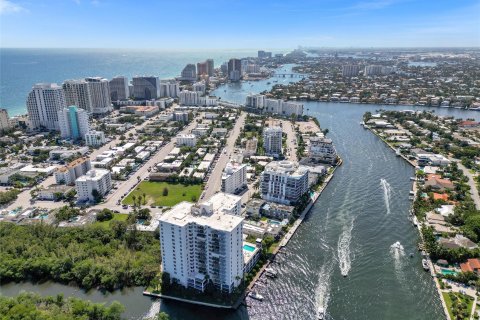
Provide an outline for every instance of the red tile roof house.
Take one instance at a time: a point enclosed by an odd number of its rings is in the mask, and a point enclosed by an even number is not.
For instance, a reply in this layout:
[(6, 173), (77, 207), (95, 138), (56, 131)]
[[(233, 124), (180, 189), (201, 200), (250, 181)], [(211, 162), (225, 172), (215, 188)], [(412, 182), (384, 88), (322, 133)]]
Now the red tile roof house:
[(476, 258), (474, 259), (468, 259), (467, 262), (463, 263), (460, 264), (460, 265), (462, 272), (473, 272), (477, 274), (477, 276), (480, 272), (480, 260)]
[(452, 181), (445, 179), (440, 178), (438, 175), (430, 174), (428, 174), (427, 177), (427, 181), (426, 181), (424, 186), (426, 187), (430, 186), (433, 190), (445, 191), (443, 190), (452, 190), (454, 189), (454, 185)]
[(471, 128), (478, 127), (480, 124), (479, 122), (472, 121), (468, 120), (464, 121), (462, 121), (457, 125), (460, 127), (467, 128)]

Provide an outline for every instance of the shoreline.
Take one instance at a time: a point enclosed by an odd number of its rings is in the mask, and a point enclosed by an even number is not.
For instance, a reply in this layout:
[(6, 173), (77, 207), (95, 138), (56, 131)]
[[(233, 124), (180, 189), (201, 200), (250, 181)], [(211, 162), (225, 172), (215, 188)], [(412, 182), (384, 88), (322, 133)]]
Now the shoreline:
[[(451, 320), (448, 310), (448, 308), (442, 293), (439, 282), (438, 278), (435, 274), (434, 267), (433, 263), (428, 255), (426, 259), (428, 262), (429, 268), (429, 272), (434, 282), (436, 289), (437, 293), (439, 296), (443, 311), (445, 316), (447, 320)], [(376, 136), (395, 152), (397, 150), (391, 145), (376, 132), (372, 130), (373, 129), (367, 126), (364, 126), (365, 129), (367, 129)], [(422, 226), (419, 222), (415, 227), (418, 231), (420, 238), (419, 244), (423, 246), (425, 245), (423, 237), (421, 230)], [(417, 184), (417, 180), (413, 181), (412, 190), (414, 190), (415, 198), (418, 189)], [(400, 156), (415, 169), (416, 165), (406, 157), (403, 155)], [(413, 201), (410, 207), (413, 208)], [(415, 176), (417, 174), (414, 172)]]

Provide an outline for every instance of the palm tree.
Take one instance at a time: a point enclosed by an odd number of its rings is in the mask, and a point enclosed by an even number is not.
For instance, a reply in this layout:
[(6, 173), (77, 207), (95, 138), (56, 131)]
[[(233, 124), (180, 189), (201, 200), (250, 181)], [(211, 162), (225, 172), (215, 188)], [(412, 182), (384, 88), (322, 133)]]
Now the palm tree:
[(146, 193), (143, 193), (143, 204), (146, 205)]
[(132, 197), (133, 203), (134, 208), (136, 205), (136, 197), (134, 194)]

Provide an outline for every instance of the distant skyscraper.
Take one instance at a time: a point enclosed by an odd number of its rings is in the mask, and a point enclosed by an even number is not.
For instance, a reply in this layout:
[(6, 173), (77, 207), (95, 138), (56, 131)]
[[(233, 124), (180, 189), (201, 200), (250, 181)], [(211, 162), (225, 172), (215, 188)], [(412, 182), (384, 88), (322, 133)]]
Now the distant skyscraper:
[(180, 92), (180, 89), (179, 82), (175, 80), (169, 79), (171, 80), (161, 80), (160, 83), (160, 97), (166, 97), (177, 98)]
[(365, 66), (365, 68), (364, 75), (366, 76), (381, 75), (382, 73), (382, 66), (380, 65), (367, 65), (369, 66)]
[(90, 87), (87, 81), (83, 80), (66, 80), (63, 84), (63, 89), (65, 93), (66, 103), (68, 105), (74, 105), (89, 112), (93, 112), (93, 107), (92, 98), (90, 92)]
[(112, 101), (125, 100), (129, 97), (129, 89), (128, 78), (123, 76), (118, 76), (113, 78), (109, 81), (109, 85), (111, 98)]
[(197, 75), (196, 66), (193, 64), (187, 64), (184, 68), (181, 73), (181, 80), (186, 81), (196, 81), (197, 79)]
[(61, 135), (62, 138), (69, 138), (75, 140), (84, 139), (86, 134), (89, 132), (89, 123), (88, 114), (85, 110), (78, 108), (75, 106), (70, 106), (59, 111), (58, 112), (58, 118)]
[(108, 80), (100, 77), (88, 77), (88, 78), (77, 80), (66, 80), (63, 84), (63, 88), (65, 92), (66, 100), (67, 105), (74, 105), (91, 113), (92, 114), (104, 114), (112, 111), (113, 109), (111, 103), (109, 84)]
[(214, 74), (214, 60), (212, 59), (208, 59), (206, 60), (207, 66), (207, 72), (208, 76), (213, 76)]
[(240, 59), (230, 59), (228, 63), (228, 79), (235, 82), (240, 80), (242, 76), (242, 63)]
[(99, 77), (89, 77), (84, 79), (86, 80), (90, 88), (90, 91), (93, 108), (92, 113), (95, 114), (105, 114), (111, 112), (113, 109), (110, 96), (109, 83), (107, 79)]
[(41, 83), (33, 86), (32, 90), (29, 94), (27, 100), (27, 107), (28, 115), (32, 128), (45, 128), (49, 130), (59, 130), (58, 117), (58, 111), (66, 107), (65, 94), (61, 86), (59, 86), (55, 83)]
[(272, 52), (268, 52), (263, 50), (259, 50), (258, 53), (258, 58), (263, 59), (267, 58), (271, 58), (272, 56)]
[(8, 111), (5, 109), (0, 109), (0, 132), (5, 131), (11, 128), (10, 122), (9, 120)]
[(343, 65), (342, 68), (342, 75), (345, 77), (353, 77), (357, 76), (360, 70), (360, 66), (356, 65)]
[(135, 99), (142, 99), (147, 100), (156, 99), (160, 97), (160, 81), (158, 77), (152, 76), (138, 76), (133, 78), (132, 82), (133, 84), (133, 91)]
[(203, 75), (208, 75), (208, 66), (206, 60), (205, 62), (201, 62), (197, 63), (197, 76), (199, 77)]

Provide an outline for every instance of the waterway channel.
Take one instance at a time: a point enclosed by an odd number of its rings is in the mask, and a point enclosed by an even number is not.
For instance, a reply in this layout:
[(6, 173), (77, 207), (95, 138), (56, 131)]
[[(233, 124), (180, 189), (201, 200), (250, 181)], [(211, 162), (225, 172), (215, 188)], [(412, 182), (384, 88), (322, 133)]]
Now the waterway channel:
[[(14, 295), (22, 290), (39, 292), (44, 295), (53, 295), (63, 291), (66, 296), (76, 296), (100, 302), (117, 300), (127, 307), (125, 316), (130, 319), (141, 319), (160, 310), (167, 312), (172, 320), (283, 319), (313, 319), (317, 308), (322, 305), (327, 311), (328, 319), (443, 319), (440, 302), (429, 274), (423, 271), (417, 249), (418, 233), (408, 220), (409, 201), (408, 194), (412, 184), (409, 178), (414, 174), (413, 168), (400, 158), (374, 135), (359, 125), (364, 112), (382, 108), (395, 109), (405, 109), (407, 107), (309, 102), (305, 104), (305, 113), (318, 118), (322, 127), (327, 129), (345, 163), (335, 172), (335, 177), (320, 197), (307, 218), (274, 264), (279, 273), (278, 279), (269, 281), (257, 289), (266, 299), (262, 302), (247, 300), (249, 307), (243, 307), (236, 311), (221, 311), (175, 302), (153, 300), (141, 295), (142, 287), (106, 295), (96, 291), (86, 293), (76, 288), (50, 283), (33, 285), (29, 283), (0, 285), (0, 295)], [(294, 81), (289, 79), (270, 79), (256, 82), (224, 85), (216, 90), (215, 94), (225, 100), (243, 104), (247, 93), (267, 90), (277, 81)], [(467, 118), (480, 118), (480, 112), (435, 108), (435, 113)], [(399, 240), (401, 249), (393, 249), (392, 245)], [(408, 257), (411, 252), (416, 254), (413, 258)]]

